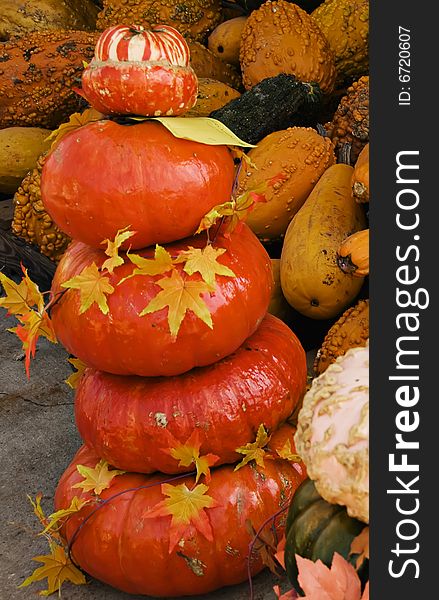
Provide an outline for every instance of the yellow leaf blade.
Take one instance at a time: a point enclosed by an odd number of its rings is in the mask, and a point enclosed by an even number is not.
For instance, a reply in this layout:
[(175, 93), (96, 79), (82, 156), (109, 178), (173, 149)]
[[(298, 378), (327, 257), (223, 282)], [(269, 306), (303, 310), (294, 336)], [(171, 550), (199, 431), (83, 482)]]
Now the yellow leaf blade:
[(212, 329), (213, 325), (212, 319), (207, 305), (201, 295), (212, 290), (204, 281), (193, 281), (182, 278), (178, 271), (173, 270), (171, 276), (163, 278), (155, 283), (163, 289), (157, 294), (140, 314), (142, 316), (158, 311), (164, 308), (168, 308), (168, 323), (172, 337), (176, 337), (187, 311), (191, 311)]
[(216, 275), (220, 275), (230, 277), (236, 277), (235, 273), (228, 267), (218, 262), (218, 258), (227, 251), (223, 248), (215, 248), (209, 244), (203, 249), (189, 247), (187, 251), (182, 251), (175, 262), (185, 262), (184, 271), (191, 276), (195, 273), (199, 273), (206, 284), (214, 288), (216, 281)]
[(81, 127), (89, 123), (102, 119), (105, 115), (92, 108), (90, 108), (83, 111), (83, 113), (75, 113), (70, 116), (68, 122), (63, 123), (47, 137), (45, 141), (52, 141), (51, 150), (53, 150), (59, 143), (64, 136)]
[(127, 256), (132, 263), (137, 267), (132, 274), (120, 280), (119, 285), (121, 285), (126, 280), (138, 275), (147, 275), (151, 276), (163, 274), (174, 268), (173, 259), (166, 249), (159, 245), (156, 245), (154, 257), (153, 259), (148, 259), (136, 254), (127, 253)]
[(79, 313), (82, 314), (95, 303), (96, 303), (103, 314), (108, 314), (109, 310), (106, 297), (114, 292), (114, 287), (111, 285), (107, 276), (99, 271), (97, 266), (94, 262), (87, 267), (78, 275), (61, 284), (62, 287), (69, 289), (77, 289), (80, 293), (81, 304)]
[(174, 458), (179, 461), (178, 466), (189, 467), (192, 463), (195, 466), (197, 473), (195, 482), (197, 483), (202, 475), (204, 475), (208, 484), (210, 480), (210, 467), (214, 465), (219, 459), (218, 456), (211, 454), (200, 456), (200, 450), (201, 444), (198, 430), (195, 430), (184, 444), (177, 442), (175, 446), (169, 450), (169, 454)]
[(41, 533), (42, 535), (54, 530), (56, 526), (60, 524), (60, 522), (72, 515), (78, 512), (86, 505), (91, 501), (89, 500), (84, 500), (76, 496), (72, 498), (71, 503), (69, 507), (65, 509), (61, 509), (49, 515), (48, 522), (44, 529)]
[(241, 462), (236, 465), (234, 471), (238, 470), (250, 462), (255, 461), (258, 466), (264, 467), (264, 457), (266, 452), (264, 449), (268, 443), (270, 438), (262, 423), (258, 429), (255, 442), (248, 443), (244, 446), (237, 448), (236, 452), (245, 455)]
[(110, 257), (105, 260), (102, 265), (101, 270), (106, 270), (112, 274), (115, 268), (124, 264), (124, 259), (118, 255), (119, 250), (123, 243), (136, 233), (133, 231), (129, 231), (127, 227), (123, 229), (118, 231), (114, 239), (114, 240), (105, 239), (101, 244), (107, 244), (107, 249), (106, 247), (105, 254)]
[(94, 468), (88, 467), (81, 465), (77, 465), (77, 470), (83, 478), (83, 481), (77, 483), (72, 486), (74, 488), (80, 488), (85, 492), (91, 492), (99, 496), (102, 492), (104, 490), (110, 487), (112, 481), (116, 476), (124, 474), (126, 471), (114, 469), (109, 470), (107, 461), (101, 459)]
[(44, 299), (37, 285), (29, 278), (27, 269), (22, 266), (22, 270), (24, 275), (19, 285), (0, 271), (0, 282), (7, 296), (0, 298), (0, 306), (8, 310), (8, 315), (23, 315), (32, 310), (35, 305), (40, 313), (44, 308)]
[(42, 595), (49, 595), (60, 590), (62, 585), (65, 581), (69, 581), (74, 584), (79, 585), (86, 584), (86, 580), (84, 575), (72, 562), (63, 547), (52, 541), (50, 544), (51, 554), (38, 556), (33, 559), (37, 562), (43, 563), (43, 566), (39, 567), (17, 587), (21, 588), (26, 587), (33, 583), (47, 579), (47, 589), (40, 593)]
[(68, 362), (77, 370), (69, 376), (65, 381), (66, 384), (73, 389), (76, 389), (79, 382), (84, 372), (87, 367), (88, 366), (79, 359), (75, 358), (68, 358)]

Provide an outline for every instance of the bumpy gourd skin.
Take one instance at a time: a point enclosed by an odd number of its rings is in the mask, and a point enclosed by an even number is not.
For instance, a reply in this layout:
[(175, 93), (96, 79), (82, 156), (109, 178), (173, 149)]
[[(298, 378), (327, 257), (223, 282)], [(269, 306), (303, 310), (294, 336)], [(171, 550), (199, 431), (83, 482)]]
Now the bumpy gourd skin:
[(244, 163), (239, 176), (238, 194), (254, 188), (273, 177), (281, 175), (281, 179), (265, 192), (266, 202), (257, 203), (245, 221), (258, 237), (264, 241), (278, 238), (284, 235), (290, 221), (301, 207), (324, 171), (335, 162), (333, 146), (329, 139), (321, 136), (312, 128), (295, 127), (282, 131), (275, 132), (265, 137), (255, 148), (250, 150), (249, 157), (256, 168)]
[(359, 347), (364, 347), (369, 337), (369, 300), (360, 300), (356, 305), (346, 310), (328, 332), (321, 347), (318, 352), (314, 364), (314, 371), (317, 376), (323, 373), (329, 365), (333, 363), (340, 356), (344, 355), (350, 348)]
[(327, 368), (325, 372), (314, 380), (310, 389), (305, 396), (299, 416), (295, 441), (298, 452), (305, 464), (309, 476), (315, 483), (317, 491), (329, 503), (345, 505), (350, 516), (365, 522), (369, 522), (369, 456), (368, 452), (369, 430), (369, 347), (367, 343), (365, 348), (353, 348)]
[(351, 165), (355, 163), (362, 149), (369, 142), (369, 76), (364, 76), (354, 83), (348, 88), (346, 96), (343, 97), (334, 115), (332, 122), (325, 126), (334, 144), (338, 148), (345, 143), (352, 143), (351, 154)]
[(240, 52), (240, 60), (245, 88), (249, 89), (263, 79), (283, 73), (295, 75), (301, 81), (318, 83), (322, 90), (329, 93), (333, 90), (336, 74), (333, 54), (327, 41), (311, 16), (294, 4), (280, 0), (276, 2), (268, 1), (249, 16), (242, 33)]
[(46, 31), (58, 29), (94, 30), (99, 8), (91, 0), (0, 0), (0, 40), (5, 40), (14, 35), (24, 35), (31, 31)]
[(242, 88), (242, 83), (241, 78), (233, 66), (222, 61), (212, 52), (200, 43), (192, 40), (187, 40), (189, 46), (191, 59), (190, 64), (198, 78), (208, 78), (220, 81), (228, 85), (237, 90)]
[(84, 68), (83, 61), (90, 61), (94, 53), (94, 47), (99, 35), (80, 31), (65, 31), (39, 32), (31, 33), (22, 38), (14, 38), (0, 46), (0, 127), (21, 126), (37, 126), (54, 129), (72, 113), (77, 111), (83, 102), (73, 90), (80, 82), (81, 74)]
[(356, 78), (368, 72), (369, 62), (368, 54), (369, 48), (368, 40), (369, 28), (369, 0), (327, 0), (312, 13), (312, 17), (326, 37), (335, 56), (335, 64), (337, 71), (337, 79), (340, 84), (350, 78)]
[(97, 28), (103, 30), (112, 25), (135, 23), (141, 25), (147, 23), (151, 25), (166, 24), (176, 28), (181, 34), (198, 41), (205, 41), (208, 35), (221, 21), (221, 9), (219, 0), (104, 0), (103, 9), (98, 15)]
[(57, 227), (43, 205), (41, 198), (41, 174), (45, 159), (45, 154), (39, 158), (35, 168), (24, 179), (14, 197), (14, 215), (12, 225), (13, 233), (27, 242), (37, 245), (42, 253), (55, 261), (59, 261), (71, 239)]

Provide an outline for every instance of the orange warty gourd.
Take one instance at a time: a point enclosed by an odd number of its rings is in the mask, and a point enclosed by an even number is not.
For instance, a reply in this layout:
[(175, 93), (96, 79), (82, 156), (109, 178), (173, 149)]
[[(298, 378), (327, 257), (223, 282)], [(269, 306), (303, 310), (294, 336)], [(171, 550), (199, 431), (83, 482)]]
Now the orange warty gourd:
[(324, 92), (330, 93), (334, 87), (336, 75), (334, 55), (326, 39), (310, 15), (296, 5), (282, 0), (274, 2), (268, 1), (258, 9), (253, 11), (247, 20), (242, 33), (240, 49), (240, 59), (244, 85), (247, 90), (263, 79), (283, 73), (294, 75), (302, 82), (316, 82)]
[[(106, 278), (115, 291), (107, 298), (109, 313), (104, 315), (95, 303), (81, 314), (81, 295), (78, 289), (68, 289), (53, 307), (51, 313), (53, 325), (58, 338), (68, 351), (93, 368), (122, 375), (163, 376), (177, 375), (198, 366), (209, 365), (234, 352), (258, 327), (267, 311), (273, 282), (270, 259), (255, 235), (244, 225), (241, 231), (232, 233), (229, 238), (218, 234), (212, 247), (226, 249), (219, 262), (233, 271), (236, 277), (217, 276), (215, 291), (202, 293), (201, 297), (209, 310), (212, 323), (212, 329), (190, 310), (186, 312), (177, 335), (173, 336), (169, 328), (167, 307), (142, 316), (138, 316), (162, 290), (157, 283), (170, 275), (136, 275), (118, 285), (120, 281), (133, 273), (134, 266), (125, 256), (125, 263)], [(61, 285), (95, 263), (99, 269), (107, 257), (104, 252), (74, 241), (68, 248), (57, 268), (51, 290), (56, 295), (65, 290)], [(204, 248), (207, 242), (206, 234), (168, 245), (166, 250), (173, 256), (189, 247)], [(190, 276), (183, 272), (183, 265), (177, 263), (175, 270), (185, 282), (203, 282), (198, 272)], [(154, 255), (154, 247), (137, 252), (141, 256), (151, 259)]]

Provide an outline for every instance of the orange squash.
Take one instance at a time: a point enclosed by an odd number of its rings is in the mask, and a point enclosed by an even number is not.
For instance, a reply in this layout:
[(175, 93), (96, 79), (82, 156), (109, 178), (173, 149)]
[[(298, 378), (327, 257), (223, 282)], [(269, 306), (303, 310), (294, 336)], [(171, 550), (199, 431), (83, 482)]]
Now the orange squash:
[(344, 273), (351, 274), (355, 277), (366, 277), (369, 273), (369, 228), (353, 234), (343, 241), (337, 252), (337, 263), (339, 267)]
[(355, 165), (354, 172), (352, 178), (352, 193), (357, 202), (369, 202), (369, 144), (368, 142), (361, 152)]

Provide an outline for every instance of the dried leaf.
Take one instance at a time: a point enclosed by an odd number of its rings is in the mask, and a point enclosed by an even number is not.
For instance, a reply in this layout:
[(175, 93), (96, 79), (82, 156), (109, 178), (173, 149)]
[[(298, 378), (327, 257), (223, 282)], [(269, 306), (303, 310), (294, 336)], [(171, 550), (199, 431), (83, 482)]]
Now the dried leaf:
[(68, 361), (77, 370), (68, 377), (65, 381), (66, 384), (73, 389), (77, 389), (76, 388), (84, 372), (87, 367), (87, 365), (77, 358), (69, 358)]
[(34, 561), (43, 563), (43, 566), (36, 569), (18, 588), (27, 587), (32, 583), (47, 579), (47, 590), (40, 592), (40, 595), (47, 596), (61, 589), (62, 584), (66, 581), (79, 585), (86, 584), (85, 575), (78, 569), (74, 565), (63, 547), (52, 541), (49, 542), (51, 554), (38, 556), (33, 558)]
[(168, 497), (155, 506), (147, 515), (148, 518), (154, 518), (162, 516), (171, 516), (169, 554), (174, 549), (186, 532), (191, 526), (195, 527), (208, 541), (213, 541), (213, 533), (210, 521), (205, 510), (217, 506), (217, 502), (211, 497), (206, 494), (208, 486), (203, 484), (199, 484), (190, 490), (185, 484), (176, 485), (166, 484), (161, 484), (161, 492)]
[(277, 455), (281, 458), (287, 460), (291, 462), (298, 463), (303, 462), (299, 455), (292, 452), (291, 444), (291, 440), (287, 439), (284, 445), (281, 449), (276, 450)]
[(94, 468), (88, 467), (81, 465), (77, 465), (77, 471), (84, 477), (83, 481), (77, 483), (72, 486), (74, 488), (82, 488), (83, 491), (88, 492), (90, 491), (99, 496), (103, 490), (109, 488), (112, 481), (116, 476), (126, 473), (126, 471), (114, 469), (110, 470), (108, 468), (108, 462), (102, 459), (101, 459)]
[(349, 556), (358, 555), (356, 562), (356, 568), (358, 569), (363, 564), (364, 560), (369, 559), (369, 527), (367, 526), (362, 530), (358, 536), (354, 538), (351, 544)]
[(97, 266), (94, 262), (87, 267), (78, 275), (61, 284), (62, 287), (69, 289), (78, 289), (80, 293), (81, 302), (79, 314), (84, 313), (92, 304), (96, 303), (103, 314), (108, 314), (109, 310), (106, 297), (114, 292), (114, 287), (111, 285), (107, 276), (99, 271)]
[(334, 553), (332, 564), (330, 569), (319, 560), (315, 562), (311, 560), (304, 558), (296, 554), (296, 559), (299, 573), (298, 578), (299, 583), (305, 594), (305, 600), (361, 600), (361, 583), (357, 573), (352, 565), (345, 560), (340, 554)]
[(161, 287), (162, 291), (157, 294), (140, 314), (142, 316), (158, 311), (164, 308), (168, 307), (168, 322), (171, 334), (174, 338), (177, 335), (181, 324), (188, 310), (190, 310), (212, 329), (213, 327), (212, 319), (207, 305), (201, 296), (204, 293), (211, 291), (210, 287), (202, 281), (193, 281), (183, 278), (175, 269), (169, 277), (165, 277), (154, 283)]
[(43, 311), (44, 307), (44, 299), (37, 285), (29, 278), (27, 269), (22, 264), (21, 266), (24, 276), (19, 284), (16, 283), (5, 275), (0, 272), (0, 281), (6, 294), (5, 297), (0, 298), (0, 306), (8, 310), (8, 315), (23, 315), (31, 311), (35, 305), (38, 311)]
[(48, 518), (48, 522), (44, 529), (40, 534), (43, 535), (51, 531), (57, 531), (59, 528), (60, 522), (72, 515), (78, 512), (86, 505), (90, 503), (90, 500), (85, 500), (76, 496), (73, 497), (69, 507), (65, 509), (61, 509), (51, 514)]
[(35, 357), (36, 348), (36, 344), (40, 336), (44, 337), (53, 343), (57, 343), (56, 336), (49, 316), (44, 312), (41, 314), (32, 310), (24, 315), (16, 315), (21, 323), (16, 327), (7, 330), (16, 334), (22, 342), (23, 350), (25, 354), (25, 365), (27, 377), (30, 378), (30, 360)]
[(59, 143), (64, 136), (81, 127), (89, 123), (102, 119), (104, 115), (92, 108), (88, 108), (82, 113), (75, 113), (70, 116), (68, 122), (62, 124), (55, 130), (51, 133), (45, 141), (52, 141), (51, 150), (53, 150)]
[(199, 273), (206, 284), (213, 288), (215, 287), (216, 274), (229, 277), (236, 277), (233, 271), (226, 266), (218, 262), (218, 258), (227, 251), (223, 248), (215, 248), (208, 244), (205, 248), (201, 249), (189, 246), (188, 250), (181, 252), (174, 263), (185, 263), (184, 270), (187, 274), (192, 275), (195, 273)]
[(197, 473), (195, 482), (198, 483), (200, 476), (204, 475), (208, 484), (210, 481), (210, 467), (214, 465), (219, 459), (219, 457), (213, 454), (208, 454), (200, 457), (200, 448), (201, 444), (198, 430), (195, 430), (184, 444), (178, 443), (172, 448), (169, 450), (169, 454), (179, 462), (178, 466), (189, 467), (192, 463), (195, 466)]
[(280, 587), (276, 584), (273, 588), (273, 590), (278, 600), (296, 600), (300, 597), (298, 595), (293, 589), (288, 591), (284, 593), (281, 593)]
[(135, 254), (127, 253), (127, 257), (137, 268), (132, 273), (132, 274), (120, 280), (119, 285), (121, 285), (126, 280), (138, 275), (147, 275), (151, 276), (163, 274), (174, 268), (173, 259), (166, 249), (161, 246), (156, 245), (154, 257), (153, 259), (147, 259)]
[(102, 264), (101, 270), (106, 270), (112, 274), (115, 268), (124, 264), (124, 259), (120, 257), (118, 253), (119, 249), (124, 242), (136, 233), (133, 231), (128, 231), (128, 227), (118, 231), (115, 237), (114, 241), (107, 239), (102, 242), (102, 244), (107, 244), (107, 247), (105, 251), (105, 254), (110, 257)]
[(274, 559), (276, 550), (275, 536), (271, 529), (266, 529), (257, 534), (257, 532), (249, 519), (246, 519), (245, 524), (246, 530), (252, 538), (253, 542), (252, 551), (259, 555), (264, 565), (268, 567), (273, 574), (279, 575), (278, 567)]
[(258, 429), (256, 440), (252, 443), (248, 443), (244, 446), (237, 448), (235, 451), (245, 456), (239, 464), (235, 467), (234, 471), (238, 470), (253, 460), (255, 461), (257, 465), (264, 467), (264, 457), (266, 452), (263, 448), (268, 444), (270, 437), (261, 423)]

